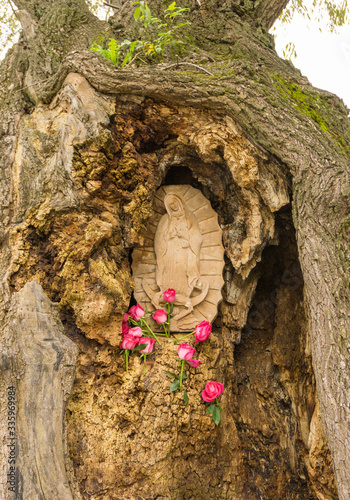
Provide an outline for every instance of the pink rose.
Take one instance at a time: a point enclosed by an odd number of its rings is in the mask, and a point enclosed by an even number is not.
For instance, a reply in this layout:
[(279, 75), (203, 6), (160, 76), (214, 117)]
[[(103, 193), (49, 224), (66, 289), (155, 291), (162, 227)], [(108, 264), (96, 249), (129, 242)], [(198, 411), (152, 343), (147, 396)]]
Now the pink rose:
[(145, 313), (144, 309), (138, 304), (133, 306), (129, 309), (128, 313), (134, 321), (138, 322), (144, 315)]
[(122, 349), (126, 349), (130, 350), (134, 348), (138, 343), (138, 338), (133, 336), (132, 334), (126, 334), (122, 340), (120, 347)]
[(187, 361), (189, 365), (196, 368), (197, 367), (201, 364), (201, 361), (199, 360), (189, 360)]
[(165, 323), (167, 320), (168, 315), (166, 311), (163, 309), (159, 309), (161, 310), (157, 310), (152, 314), (152, 318), (159, 324)]
[(123, 324), (126, 324), (128, 322), (129, 316), (127, 313), (124, 313), (122, 321)]
[(193, 356), (196, 351), (193, 347), (186, 343), (184, 343), (179, 345), (177, 353), (180, 358), (181, 359), (186, 361), (191, 360)]
[(205, 388), (202, 392), (202, 397), (205, 402), (211, 402), (215, 400), (220, 394), (224, 392), (224, 388), (223, 384), (213, 381), (211, 381), (206, 384)]
[(147, 347), (139, 351), (142, 354), (149, 354), (153, 352), (154, 344), (155, 344), (155, 340), (151, 338), (140, 338), (138, 342), (138, 345), (143, 344), (147, 344)]
[(210, 336), (212, 329), (212, 328), (211, 324), (207, 321), (203, 321), (195, 327), (195, 343), (205, 341)]
[(166, 291), (165, 291), (163, 295), (164, 299), (165, 302), (172, 303), (174, 302), (176, 293), (175, 290), (170, 288)]
[(141, 327), (137, 326), (133, 327), (130, 327), (129, 330), (129, 334), (130, 334), (135, 337), (139, 338), (142, 337), (143, 333)]
[(122, 324), (122, 335), (126, 335), (129, 331), (129, 326), (125, 324)]

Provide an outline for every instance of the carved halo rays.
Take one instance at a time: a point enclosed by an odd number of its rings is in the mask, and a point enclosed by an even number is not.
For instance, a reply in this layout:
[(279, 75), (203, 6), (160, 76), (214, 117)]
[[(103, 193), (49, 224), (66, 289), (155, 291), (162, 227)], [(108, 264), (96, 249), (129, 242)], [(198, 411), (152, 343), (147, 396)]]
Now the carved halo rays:
[[(209, 284), (208, 292), (203, 301), (195, 306), (192, 316), (192, 322), (196, 324), (203, 320), (213, 321), (217, 313), (217, 306), (222, 297), (221, 292), (224, 281), (222, 275), (224, 263), (224, 250), (222, 244), (222, 232), (218, 224), (218, 219), (209, 202), (199, 190), (187, 185), (180, 185), (176, 186), (163, 186), (156, 193), (153, 206), (154, 210), (148, 225), (147, 231), (144, 237), (144, 245), (134, 249), (132, 267), (135, 280), (135, 287), (134, 294), (137, 301), (146, 305), (150, 310), (154, 309), (150, 299), (142, 286), (145, 279), (154, 293), (159, 292), (155, 276), (157, 263), (154, 247), (155, 234), (160, 220), (166, 212), (164, 201), (165, 196), (170, 193), (180, 196), (184, 202), (186, 208), (195, 218), (197, 222), (202, 241), (199, 256), (199, 263), (200, 277), (204, 284)], [(176, 325), (181, 332), (191, 330), (194, 326), (188, 317), (187, 322), (182, 320), (182, 325)]]

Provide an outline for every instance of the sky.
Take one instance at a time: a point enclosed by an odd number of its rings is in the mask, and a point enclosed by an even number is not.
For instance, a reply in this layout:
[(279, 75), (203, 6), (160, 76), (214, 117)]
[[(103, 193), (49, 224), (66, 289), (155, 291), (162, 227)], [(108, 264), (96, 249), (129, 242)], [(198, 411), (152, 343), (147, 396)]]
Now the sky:
[(282, 25), (276, 23), (274, 32), (276, 49), (279, 55), (283, 58), (283, 50), (288, 42), (294, 42), (297, 55), (296, 59), (292, 59), (293, 64), (307, 77), (313, 86), (330, 91), (342, 98), (346, 105), (350, 108), (350, 26), (344, 26), (337, 29), (338, 33), (331, 33), (327, 32), (324, 26), (321, 33), (319, 23), (307, 21), (300, 15), (295, 15), (291, 23)]

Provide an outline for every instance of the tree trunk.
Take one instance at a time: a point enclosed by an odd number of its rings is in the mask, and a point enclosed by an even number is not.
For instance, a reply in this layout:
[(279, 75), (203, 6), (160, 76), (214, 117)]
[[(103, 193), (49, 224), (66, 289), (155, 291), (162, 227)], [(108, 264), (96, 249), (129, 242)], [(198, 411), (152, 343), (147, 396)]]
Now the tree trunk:
[[(13, 471), (10, 467), (9, 429), (5, 412), (2, 419), (2, 498), (197, 499), (348, 499), (350, 495), (349, 462), (350, 422), (349, 353), (349, 181), (350, 129), (347, 109), (335, 95), (314, 89), (300, 73), (276, 55), (268, 29), (285, 4), (281, 2), (255, 2), (248, 8), (234, 2), (189, 3), (194, 46), (184, 61), (204, 67), (212, 76), (191, 65), (168, 67), (170, 62), (120, 69), (87, 48), (100, 36), (122, 39), (139, 31), (125, 5), (109, 24), (96, 20), (82, 2), (17, 0), (24, 34), (2, 63), (0, 187), (1, 290), (2, 346), (14, 345), (2, 359), (2, 401), (12, 403), (10, 385), (15, 387), (19, 445)], [(127, 373), (120, 350), (122, 314), (133, 304), (132, 250), (143, 242), (159, 186), (189, 183), (209, 199), (222, 228), (225, 257), (223, 297), (209, 341), (195, 345), (202, 363), (198, 368), (188, 368), (184, 387), (190, 399), (186, 405), (180, 391), (170, 393), (167, 371), (177, 372), (176, 344), (162, 342), (145, 368), (134, 354)], [(41, 361), (46, 349), (28, 343), (17, 305), (30, 286), (35, 289), (36, 305), (28, 310), (28, 319), (45, 304), (45, 315), (56, 301), (63, 327), (55, 316), (55, 330), (61, 334), (57, 356), (73, 364), (74, 343), (79, 347), (74, 384), (68, 402), (69, 382), (51, 363)], [(208, 379), (224, 383), (221, 423), (216, 427), (200, 396)], [(32, 331), (44, 342), (53, 335), (49, 323), (39, 321)], [(25, 446), (33, 441), (38, 453), (36, 469), (32, 474), (33, 458)], [(24, 354), (15, 347), (23, 342), (27, 346), (28, 368), (20, 367)], [(7, 360), (17, 354), (19, 368), (11, 368)], [(52, 410), (42, 408), (46, 389)], [(61, 464), (54, 481), (49, 477), (56, 463)], [(157, 12), (164, 8), (156, 1), (150, 5)], [(46, 422), (45, 433), (37, 430), (43, 418)], [(15, 497), (6, 478), (15, 481)], [(65, 428), (67, 432), (68, 455), (65, 448)]]

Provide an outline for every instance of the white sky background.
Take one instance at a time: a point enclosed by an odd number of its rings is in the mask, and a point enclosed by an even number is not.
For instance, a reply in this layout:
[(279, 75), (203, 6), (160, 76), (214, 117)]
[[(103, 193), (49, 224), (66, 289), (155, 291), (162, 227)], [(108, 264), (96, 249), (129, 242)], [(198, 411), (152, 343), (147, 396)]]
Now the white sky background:
[[(288, 42), (294, 42), (297, 58), (292, 60), (293, 64), (304, 74), (315, 87), (325, 89), (336, 94), (343, 99), (346, 105), (350, 108), (350, 26), (344, 26), (338, 29), (338, 33), (327, 33), (327, 28), (314, 21), (307, 20), (300, 15), (294, 14), (291, 24), (282, 24), (277, 22), (272, 31), (275, 36), (276, 50), (283, 59), (283, 50)], [(0, 60), (5, 54), (0, 49)], [(105, 18), (106, 12), (101, 13), (101, 18)], [(304, 0), (305, 4), (313, 0)], [(181, 0), (176, 2), (181, 5)], [(320, 32), (320, 25), (323, 31)]]
[[(283, 58), (283, 50), (287, 43), (292, 42), (295, 44), (297, 58), (292, 60), (293, 64), (307, 77), (313, 86), (330, 91), (342, 98), (346, 105), (350, 108), (350, 26), (344, 26), (337, 29), (337, 33), (328, 33), (326, 27), (319, 24), (319, 23), (307, 20), (300, 15), (295, 14), (291, 23), (282, 25), (278, 22), (274, 25), (275, 42), (277, 53)], [(321, 26), (322, 32), (319, 31)]]

